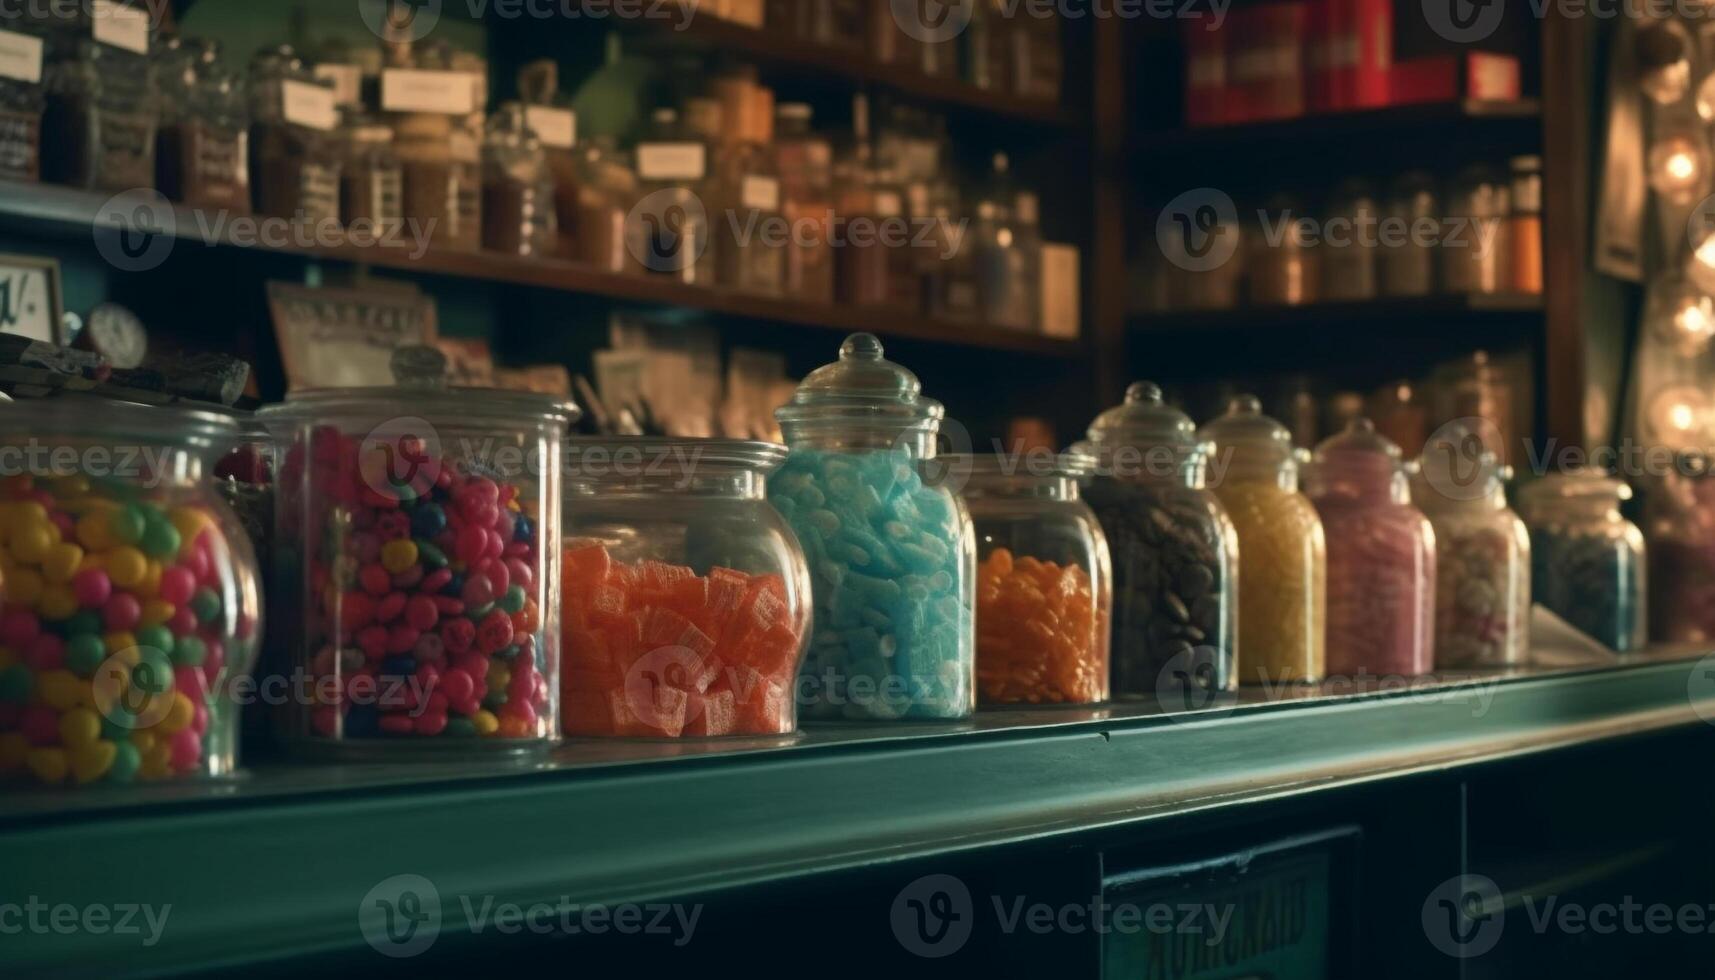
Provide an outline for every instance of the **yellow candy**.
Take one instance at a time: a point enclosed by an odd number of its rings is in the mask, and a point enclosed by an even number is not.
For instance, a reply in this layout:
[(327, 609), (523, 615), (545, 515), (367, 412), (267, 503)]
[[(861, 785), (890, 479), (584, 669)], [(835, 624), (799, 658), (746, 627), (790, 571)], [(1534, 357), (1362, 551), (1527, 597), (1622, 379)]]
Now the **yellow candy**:
[(42, 703), (60, 712), (67, 712), (74, 708), (93, 704), (93, 689), (91, 684), (78, 678), (68, 670), (61, 669), (42, 672), (37, 679), (36, 693)]
[(43, 587), (43, 577), (39, 572), (24, 567), (6, 571), (5, 576), (6, 600), (33, 606), (40, 598)]
[(414, 541), (407, 539), (399, 539), (387, 542), (381, 549), (381, 563), (388, 572), (395, 574), (402, 573), (416, 564), (420, 551)]
[(147, 780), (163, 779), (171, 775), (171, 745), (162, 740), (142, 753), (142, 762), (139, 773), (140, 777)]
[(106, 569), (114, 586), (124, 589), (133, 589), (144, 580), (148, 572), (148, 561), (140, 551), (127, 545), (109, 550), (105, 556)]
[(84, 550), (76, 544), (62, 541), (50, 548), (42, 562), (42, 574), (49, 583), (69, 583), (81, 565), (84, 555)]
[(134, 643), (130, 646), (124, 647), (110, 653), (111, 658), (117, 663), (129, 668), (134, 667), (141, 662), (142, 656), (141, 650)]
[(53, 479), (49, 483), (49, 491), (55, 496), (61, 498), (74, 498), (82, 496), (88, 493), (90, 489), (90, 482), (85, 476), (74, 474)]
[(133, 591), (141, 598), (153, 598), (158, 596), (163, 569), (162, 563), (155, 560), (149, 560), (144, 578)]
[(473, 724), (479, 735), (485, 736), (494, 734), (498, 730), (499, 724), (497, 717), (492, 713), (486, 710), (479, 710), (472, 718)]
[(490, 692), (505, 692), (511, 680), (510, 671), (499, 660), (491, 661), (486, 679)]
[(194, 708), (188, 696), (181, 692), (175, 692), (173, 696), (173, 701), (165, 716), (156, 726), (163, 734), (173, 734), (189, 726), (194, 718)]
[(44, 521), (40, 523), (30, 523), (15, 527), (10, 536), (11, 553), (16, 560), (38, 565), (57, 541), (57, 528), (52, 524)]
[(48, 512), (40, 502), (32, 501), (15, 501), (8, 505), (3, 515), (5, 528), (9, 535), (26, 526), (48, 523)]
[(80, 607), (75, 595), (68, 584), (48, 584), (43, 586), (36, 604), (37, 611), (43, 619), (54, 621), (65, 620), (77, 613)]
[(28, 751), (25, 760), (27, 766), (43, 783), (58, 784), (64, 781), (67, 775), (69, 762), (66, 750), (58, 748), (35, 748)]
[(114, 631), (107, 633), (103, 637), (107, 652), (111, 655), (126, 651), (132, 650), (138, 646), (135, 636), (130, 631)]
[(14, 772), (23, 768), (26, 756), (30, 747), (27, 738), (19, 732), (0, 733), (0, 772)]
[(80, 572), (93, 569), (104, 569), (104, 564), (101, 555), (97, 553), (89, 552), (85, 552), (77, 571)]
[(83, 516), (76, 524), (76, 534), (79, 541), (89, 551), (105, 551), (111, 548), (117, 543), (111, 532), (109, 521), (105, 511), (93, 510)]
[(101, 728), (101, 718), (90, 708), (76, 708), (63, 714), (59, 721), (59, 732), (62, 743), (69, 748), (77, 748), (90, 745), (100, 740)]
[(131, 742), (138, 750), (140, 754), (145, 754), (157, 745), (159, 740), (153, 731), (145, 729), (140, 729), (131, 732)]
[(157, 599), (151, 599), (143, 602), (140, 623), (144, 626), (152, 626), (164, 624), (175, 614), (176, 610), (174, 605), (163, 600)]
[(72, 747), (70, 753), (70, 765), (74, 780), (80, 784), (92, 782), (104, 776), (112, 766), (117, 754), (117, 746), (111, 741), (97, 741), (91, 744)]
[(208, 515), (202, 510), (189, 507), (180, 507), (172, 510), (169, 516), (170, 521), (179, 532), (184, 546), (192, 545), (210, 522)]

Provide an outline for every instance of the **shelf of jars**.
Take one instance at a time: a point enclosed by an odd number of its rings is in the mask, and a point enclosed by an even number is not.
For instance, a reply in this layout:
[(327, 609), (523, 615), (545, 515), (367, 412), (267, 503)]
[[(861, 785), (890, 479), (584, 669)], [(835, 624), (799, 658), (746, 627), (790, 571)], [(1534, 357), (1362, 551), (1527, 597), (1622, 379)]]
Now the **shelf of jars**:
[(1410, 298), (1391, 298), (1346, 302), (1326, 302), (1293, 306), (1264, 306), (1230, 309), (1136, 310), (1129, 316), (1132, 328), (1140, 331), (1282, 329), (1303, 326), (1372, 326), (1380, 332), (1397, 323), (1456, 318), (1481, 318), (1486, 321), (1522, 317), (1539, 317), (1544, 310), (1543, 295), (1526, 293), (1473, 293)]
[(152, 204), (147, 217), (139, 217), (133, 207), (115, 210), (110, 195), (57, 186), (0, 181), (0, 215), (15, 224), (62, 236), (84, 236), (119, 217), (139, 221), (142, 227), (171, 229), (175, 242), (297, 255), (313, 260), (351, 263), (420, 274), (468, 279), (596, 296), (628, 304), (685, 308), (717, 316), (839, 332), (867, 331), (890, 337), (967, 347), (1074, 359), (1086, 353), (1083, 341), (936, 318), (905, 309), (813, 303), (685, 283), (664, 275), (615, 273), (574, 261), (519, 257), (491, 251), (430, 248), (423, 251), (381, 243), (370, 245), (311, 245), (289, 242), (273, 244), (249, 240), (224, 216), (178, 205), (167, 211)]
[(1140, 133), (1135, 138), (1137, 152), (1153, 155), (1192, 153), (1256, 143), (1288, 141), (1293, 144), (1339, 142), (1342, 155), (1368, 145), (1387, 145), (1383, 136), (1425, 130), (1445, 135), (1434, 127), (1459, 126), (1461, 135), (1468, 135), (1472, 126), (1516, 127), (1541, 125), (1541, 102), (1533, 97), (1508, 100), (1464, 99), (1455, 101), (1397, 105), (1304, 115), (1291, 118)]
[[(1453, 675), (1376, 686), (1255, 688), (1171, 713), (1138, 704), (982, 712), (969, 722), (813, 727), (796, 736), (691, 742), (572, 740), (538, 757), (445, 757), (413, 765), (260, 763), (237, 778), (110, 788), (110, 792), (41, 792), (0, 796), (0, 864), (14, 893), (77, 906), (129, 901), (171, 906), (171, 926), (148, 951), (147, 969), (163, 974), (269, 962), (366, 947), (353, 910), (411, 854), (408, 870), (446, 888), (524, 905), (566, 899), (585, 904), (675, 899), (938, 854), (1125, 828), (1377, 780), (1480, 764), (1653, 732), (1694, 732), (1715, 715), (1715, 689), (1699, 671), (1701, 650), (1682, 646), (1620, 657), (1607, 664)], [(8, 936), (7, 963), (22, 973), (138, 969), (136, 936), (41, 929)], [(497, 827), (530, 847), (447, 847), (479, 827)], [(442, 936), (464, 933), (464, 906), (443, 894)], [(244, 855), (244, 875), (194, 855)], [(374, 847), (351, 827), (386, 827), (387, 847)], [(266, 881), (273, 902), (254, 901), (257, 881)], [(695, 813), (696, 833), (686, 833), (685, 814)]]

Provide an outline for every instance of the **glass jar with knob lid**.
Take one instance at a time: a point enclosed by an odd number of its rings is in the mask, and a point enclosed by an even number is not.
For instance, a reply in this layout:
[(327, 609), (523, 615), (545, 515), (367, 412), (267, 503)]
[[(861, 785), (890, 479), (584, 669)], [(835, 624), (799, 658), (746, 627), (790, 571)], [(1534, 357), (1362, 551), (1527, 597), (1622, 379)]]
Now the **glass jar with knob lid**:
[(1684, 452), (1677, 457), (1673, 467), (1649, 487), (1643, 517), (1650, 562), (1650, 620), (1653, 638), (1667, 642), (1706, 643), (1715, 638), (1715, 473), (1710, 456), (1700, 452)]
[(955, 719), (969, 716), (975, 708), (975, 536), (962, 498), (924, 466), (936, 457), (936, 439), (945, 413), (941, 404), (922, 395), (920, 381), (907, 369), (885, 359), (882, 344), (871, 334), (854, 334), (842, 344), (839, 361), (814, 370), (800, 385), (790, 403), (775, 412), (791, 454), (769, 481), (769, 498), (793, 527), (809, 563), (815, 610), (813, 638), (800, 677), (800, 708), (807, 719)]
[(1329, 674), (1344, 678), (1420, 676), (1432, 670), (1436, 579), (1436, 538), (1430, 522), (1411, 501), (1409, 475), (1416, 468), (1404, 461), (1399, 447), (1376, 432), (1369, 418), (1356, 418), (1343, 431), (1319, 444), (1306, 475), (1305, 491), (1318, 510), (1326, 533), (1328, 606), (1327, 653)]
[(1648, 635), (1646, 608), (1646, 545), (1641, 530), (1621, 515), (1620, 505), (1633, 496), (1629, 485), (1596, 470), (1581, 469), (1546, 475), (1520, 489), (1520, 510), (1531, 535), (1533, 600), (1614, 651), (1625, 652), (1642, 647)]
[(1238, 627), (1237, 534), (1223, 504), (1205, 485), (1209, 450), (1187, 415), (1165, 404), (1160, 387), (1139, 382), (1128, 389), (1125, 402), (1096, 418), (1079, 450), (1096, 457), (1096, 469), (1085, 494), (1108, 539), (1114, 565), (1114, 620), (1113, 689), (1116, 697), (1155, 697), (1166, 706), (1207, 703), (1207, 698), (1237, 685)]
[(1300, 455), (1293, 447), (1291, 432), (1284, 425), (1262, 414), (1261, 403), (1254, 395), (1234, 397), (1223, 415), (1204, 426), (1198, 436), (1212, 445), (1221, 469), (1218, 478), (1211, 479), (1211, 489), (1221, 499), (1236, 529), (1239, 545), (1239, 630), (1244, 639), (1244, 655), (1239, 665), (1240, 683), (1269, 685), (1320, 682), (1326, 668), (1326, 538), (1316, 509), (1299, 490)]

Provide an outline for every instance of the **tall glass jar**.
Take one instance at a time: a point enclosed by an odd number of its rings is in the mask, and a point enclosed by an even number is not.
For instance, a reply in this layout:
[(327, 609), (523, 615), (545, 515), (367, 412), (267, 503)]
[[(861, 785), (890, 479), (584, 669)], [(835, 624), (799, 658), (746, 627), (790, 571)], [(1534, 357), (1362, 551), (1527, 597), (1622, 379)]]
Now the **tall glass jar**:
[(249, 88), (253, 129), (250, 144), (257, 210), (264, 215), (289, 218), (301, 217), (313, 223), (340, 218), (340, 160), (335, 151), (337, 118), (331, 82), (316, 79), (289, 45), (258, 52), (250, 66)]
[(1386, 213), (1388, 226), (1382, 240), (1380, 263), (1380, 290), (1383, 295), (1394, 297), (1426, 296), (1434, 292), (1436, 280), (1436, 256), (1430, 236), (1439, 234), (1441, 218), (1434, 177), (1421, 171), (1410, 171), (1399, 176), (1390, 185)]
[(1583, 470), (1547, 475), (1520, 489), (1520, 512), (1531, 532), (1533, 600), (1593, 638), (1619, 652), (1633, 651), (1644, 644), (1648, 635), (1646, 607), (1646, 547), (1643, 532), (1620, 514), (1620, 504), (1633, 496), (1630, 486), (1596, 471)]
[(946, 457), (946, 466), (954, 473), (969, 473), (964, 487), (978, 542), (976, 623), (978, 696), (981, 705), (1085, 705), (1106, 701), (1109, 695), (1112, 591), (1110, 554), (1098, 520), (1080, 497), (1079, 481), (1092, 473), (1096, 460), (1081, 454), (1026, 453), (1022, 455)]
[(45, 42), (39, 31), (26, 22), (0, 19), (0, 49), (6, 56), (0, 59), (0, 179), (34, 182), (41, 178), (42, 131), (46, 71)]
[(1673, 470), (1655, 484), (1647, 495), (1644, 522), (1650, 557), (1650, 619), (1654, 638), (1661, 641), (1706, 643), (1715, 638), (1715, 473), (1711, 472), (1711, 458), (1698, 452), (1680, 455)]
[(811, 626), (811, 585), (805, 558), (786, 522), (765, 499), (766, 477), (786, 459), (786, 448), (770, 443), (707, 439), (573, 439), (567, 443), (562, 660), (563, 719), (566, 735), (669, 738), (785, 734), (796, 729), (796, 680)]
[(1368, 418), (1359, 418), (1318, 446), (1304, 486), (1323, 521), (1328, 547), (1328, 673), (1339, 677), (1410, 677), (1429, 673), (1433, 666), (1436, 577), (1436, 538), (1430, 522), (1411, 502), (1408, 474), (1414, 468), (1403, 461), (1399, 447), (1377, 433)]
[(1186, 694), (1174, 685), (1189, 677), (1206, 693), (1233, 690), (1237, 684), (1238, 628), (1237, 533), (1222, 503), (1205, 485), (1209, 446), (1198, 440), (1191, 418), (1165, 404), (1159, 386), (1137, 382), (1127, 390), (1125, 403), (1101, 414), (1090, 427), (1088, 448), (1098, 463), (1085, 494), (1108, 539), (1114, 562), (1114, 649), (1112, 685), (1116, 696), (1156, 697), (1163, 691)]
[(1469, 428), (1454, 425), (1426, 446), (1414, 482), (1414, 497), (1433, 523), (1437, 550), (1437, 587), (1435, 668), (1516, 667), (1528, 661), (1531, 594), (1530, 538), (1523, 521), (1507, 504), (1506, 485), (1513, 475)]
[(487, 249), (511, 255), (540, 257), (552, 254), (557, 238), (556, 190), (541, 143), (527, 125), (523, 104), (509, 101), (489, 121), (484, 149), (483, 245)]
[(62, 38), (47, 77), (48, 99), (44, 118), (43, 175), (55, 182), (89, 190), (122, 191), (155, 186), (158, 113), (154, 72), (148, 56), (85, 38)]
[(248, 211), (251, 203), (248, 106), (240, 80), (221, 66), (216, 42), (192, 40), (163, 46), (155, 60), (161, 86), (161, 122), (157, 152), (159, 189), (170, 199), (201, 207)]
[[(1321, 298), (1323, 249), (1318, 248), (1301, 219), (1305, 216), (1296, 198), (1284, 195), (1271, 197), (1265, 210), (1258, 212), (1258, 219), (1244, 227), (1243, 240), (1246, 244), (1245, 267), (1249, 302), (1255, 306), (1295, 306), (1315, 303)], [(1283, 223), (1284, 227), (1272, 229), (1264, 227), (1262, 219), (1266, 214), (1272, 222)]]
[(1509, 463), (1517, 446), (1513, 383), (1502, 366), (1495, 364), (1487, 352), (1479, 350), (1469, 356), (1441, 365), (1432, 378), (1435, 401), (1435, 424), (1442, 425), (1461, 420), (1481, 419), (1484, 424), (1470, 423), (1485, 445), (1503, 463)]
[(1240, 683), (1270, 685), (1319, 682), (1326, 669), (1326, 538), (1316, 509), (1298, 489), (1299, 459), (1293, 447), (1291, 432), (1282, 424), (1262, 414), (1260, 399), (1244, 394), (1233, 399), (1223, 415), (1204, 426), (1198, 437), (1212, 445), (1222, 472), (1209, 482), (1235, 525), (1239, 544), (1239, 630), (1244, 639), (1244, 653), (1239, 667)]
[(882, 344), (871, 334), (854, 334), (842, 344), (839, 362), (818, 368), (802, 382), (790, 403), (775, 412), (791, 451), (786, 463), (769, 481), (769, 498), (791, 524), (809, 561), (815, 606), (814, 636), (800, 676), (800, 706), (808, 719), (886, 720), (967, 718), (975, 708), (975, 536), (965, 502), (943, 483), (926, 479), (925, 464), (933, 459), (944, 408), (921, 394), (920, 381), (906, 369), (884, 359)]
[(282, 457), (277, 479), (276, 576), (280, 608), (293, 611), (282, 633), (307, 696), (292, 698), (285, 721), (286, 738), (303, 748), (351, 756), (393, 757), (410, 746), (433, 756), (465, 744), (516, 750), (541, 747), (559, 736), (561, 443), (577, 407), (528, 393), (414, 386), (305, 391), (259, 413), (275, 433)]
[(628, 156), (619, 150), (610, 137), (597, 136), (585, 143), (578, 152), (577, 219), (572, 237), (575, 257), (598, 269), (610, 272), (626, 271), (627, 266), (626, 224), (629, 211), (638, 198), (637, 176)]
[(830, 238), (832, 223), (832, 149), (829, 140), (811, 131), (812, 108), (806, 103), (781, 103), (776, 108), (775, 164), (781, 180), (782, 212), (792, 236), (786, 253), (784, 289), (789, 298), (831, 304), (834, 294), (834, 257)]
[(259, 591), (254, 553), (237, 520), (213, 487), (209, 466), (238, 434), (230, 420), (210, 413), (70, 397), (7, 404), (0, 413), (0, 440), (12, 461), (0, 481), (0, 519), (7, 541), (0, 567), (6, 586), (6, 609), (0, 620), (0, 781), (20, 778), (50, 785), (134, 782), (232, 774), (236, 764), (239, 707), (259, 637)]
[(1360, 179), (1350, 179), (1340, 184), (1329, 203), (1327, 227), (1328, 237), (1322, 245), (1322, 285), (1321, 298), (1325, 301), (1365, 301), (1375, 299), (1379, 292), (1378, 241), (1376, 232), (1380, 219), (1380, 208), (1369, 183)]
[(393, 147), (394, 135), (392, 128), (359, 112), (347, 115), (342, 131), (344, 150), (341, 172), (340, 208), (342, 219), (348, 229), (366, 228), (377, 234), (387, 234), (404, 226), (403, 169)]

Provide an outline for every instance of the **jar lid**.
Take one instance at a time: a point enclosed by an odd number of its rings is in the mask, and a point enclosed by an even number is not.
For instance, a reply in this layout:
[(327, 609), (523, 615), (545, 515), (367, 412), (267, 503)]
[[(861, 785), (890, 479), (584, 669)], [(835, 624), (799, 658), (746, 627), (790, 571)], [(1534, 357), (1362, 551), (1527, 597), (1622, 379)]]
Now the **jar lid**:
[(564, 458), (567, 471), (584, 477), (625, 479), (661, 473), (693, 473), (697, 468), (754, 470), (765, 475), (778, 468), (788, 458), (789, 450), (783, 445), (767, 441), (659, 436), (613, 437), (590, 437), (574, 436), (564, 442)]
[(343, 415), (379, 416), (419, 414), (457, 422), (503, 423), (519, 421), (569, 425), (581, 417), (581, 410), (572, 400), (534, 393), (494, 389), (404, 385), (371, 387), (310, 389), (290, 394), (283, 403), (262, 408), (257, 415), (266, 421), (311, 422)]
[(1439, 431), (1425, 447), (1414, 476), (1413, 498), (1426, 507), (1480, 500), (1492, 500), (1512, 477), (1512, 469), (1501, 462), (1497, 454), (1487, 447), (1477, 432), (1463, 423), (1455, 423)]
[(1144, 451), (1165, 446), (1183, 456), (1196, 455), (1205, 448), (1198, 438), (1195, 425), (1189, 416), (1165, 403), (1161, 387), (1149, 382), (1137, 382), (1127, 389), (1124, 403), (1109, 409), (1097, 417), (1088, 430), (1088, 438), (1097, 450), (1128, 448)]
[(1395, 472), (1404, 468), (1403, 455), (1399, 446), (1376, 431), (1374, 423), (1365, 416), (1351, 419), (1343, 431), (1326, 439), (1315, 448), (1314, 461), (1318, 466), (1375, 468)]
[(1580, 468), (1545, 474), (1519, 490), (1519, 500), (1524, 505), (1553, 507), (1556, 503), (1605, 499), (1620, 501), (1631, 500), (1633, 489), (1625, 482), (1615, 478), (1598, 469)]
[(940, 403), (922, 396), (920, 381), (912, 372), (885, 358), (882, 343), (871, 333), (859, 333), (849, 336), (840, 347), (839, 361), (814, 369), (797, 388), (790, 402), (774, 413), (783, 427), (823, 424), (872, 425), (905, 429), (915, 427), (934, 430), (946, 412)]
[(241, 431), (233, 416), (221, 411), (177, 406), (150, 405), (81, 394), (63, 394), (39, 399), (22, 399), (0, 403), (0, 423), (35, 437), (52, 436), (91, 438), (108, 442), (130, 440), (149, 444), (195, 448), (219, 448), (237, 441)]
[(938, 458), (944, 469), (957, 473), (964, 473), (973, 479), (1052, 479), (1061, 478), (1082, 479), (1095, 474), (1098, 459), (1084, 449), (1085, 444), (1080, 444), (1062, 452), (1035, 451), (1000, 453), (956, 453), (942, 454)]
[(1216, 450), (1232, 450), (1239, 462), (1275, 466), (1289, 463), (1294, 459), (1292, 433), (1286, 426), (1263, 413), (1260, 400), (1254, 395), (1242, 394), (1231, 399), (1224, 414), (1206, 424), (1198, 433), (1200, 439), (1213, 445)]

